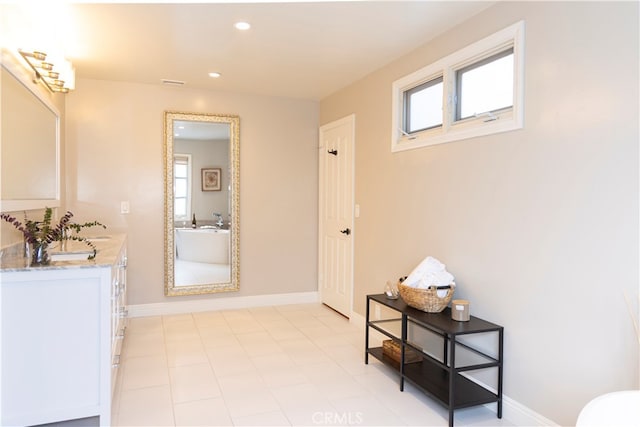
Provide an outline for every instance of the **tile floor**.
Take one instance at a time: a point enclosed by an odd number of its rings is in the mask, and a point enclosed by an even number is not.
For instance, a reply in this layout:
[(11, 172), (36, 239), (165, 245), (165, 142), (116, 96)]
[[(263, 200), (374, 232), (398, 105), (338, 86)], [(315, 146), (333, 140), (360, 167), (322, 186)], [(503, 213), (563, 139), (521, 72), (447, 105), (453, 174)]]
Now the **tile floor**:
[[(397, 375), (372, 357), (368, 365), (364, 364), (364, 330), (321, 304), (303, 304), (130, 319), (123, 348), (123, 360), (114, 396), (112, 424), (116, 426), (280, 426), (379, 425), (448, 426), (447, 410), (408, 384), (400, 393)], [(483, 407), (455, 411), (455, 426), (471, 425), (475, 426), (512, 425), (506, 419), (498, 420), (493, 411)]]

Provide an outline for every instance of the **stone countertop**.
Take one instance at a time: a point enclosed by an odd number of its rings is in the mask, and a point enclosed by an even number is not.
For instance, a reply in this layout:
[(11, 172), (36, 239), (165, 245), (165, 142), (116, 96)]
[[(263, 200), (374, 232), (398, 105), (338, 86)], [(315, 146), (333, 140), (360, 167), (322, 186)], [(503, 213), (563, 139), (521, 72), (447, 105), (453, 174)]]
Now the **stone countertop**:
[[(8, 272), (63, 269), (78, 268), (93, 268), (111, 266), (116, 262), (121, 249), (126, 240), (126, 234), (112, 234), (100, 236), (85, 236), (96, 246), (97, 252), (95, 259), (56, 261), (51, 261), (49, 265), (30, 267), (26, 266), (27, 260), (21, 256), (4, 256), (0, 258), (0, 272)], [(82, 242), (72, 241), (67, 242), (66, 252), (71, 254), (81, 252), (91, 251), (91, 247)], [(56, 242), (49, 250), (49, 254), (56, 253), (63, 253), (58, 246), (60, 242)]]

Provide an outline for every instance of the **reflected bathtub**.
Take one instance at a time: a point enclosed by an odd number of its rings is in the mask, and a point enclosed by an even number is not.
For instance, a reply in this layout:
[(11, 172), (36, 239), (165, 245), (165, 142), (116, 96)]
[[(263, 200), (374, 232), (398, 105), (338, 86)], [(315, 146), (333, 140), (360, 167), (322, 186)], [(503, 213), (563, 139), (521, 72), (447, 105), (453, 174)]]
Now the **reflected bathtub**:
[(175, 229), (176, 259), (186, 261), (219, 264), (229, 264), (230, 240), (229, 230), (221, 229)]

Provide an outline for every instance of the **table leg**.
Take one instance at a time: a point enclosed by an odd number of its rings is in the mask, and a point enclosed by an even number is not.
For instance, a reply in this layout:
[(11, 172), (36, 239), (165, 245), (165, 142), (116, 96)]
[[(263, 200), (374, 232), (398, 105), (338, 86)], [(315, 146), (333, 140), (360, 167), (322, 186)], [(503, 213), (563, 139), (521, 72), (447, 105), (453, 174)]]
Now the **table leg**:
[(455, 367), (455, 349), (456, 339), (455, 335), (452, 335), (449, 341), (450, 345), (449, 357), (450, 357), (448, 365), (449, 365), (449, 399), (448, 403), (449, 415), (449, 427), (453, 427), (454, 423), (454, 417), (455, 395), (455, 378), (456, 374)]
[(366, 312), (365, 334), (365, 364), (368, 364), (368, 358), (369, 352), (368, 354), (369, 342), (369, 326), (370, 304), (370, 299), (371, 298), (367, 297)]
[(499, 345), (498, 358), (499, 362), (498, 367), (498, 391), (497, 414), (497, 418), (502, 418), (503, 400), (502, 396), (503, 390), (503, 385), (502, 387), (503, 379), (503, 346), (504, 332), (502, 328), (499, 331)]
[(400, 367), (400, 391), (404, 391), (404, 379), (405, 357), (405, 344), (407, 340), (407, 317), (403, 312), (401, 323), (401, 341), (400, 346), (401, 350)]

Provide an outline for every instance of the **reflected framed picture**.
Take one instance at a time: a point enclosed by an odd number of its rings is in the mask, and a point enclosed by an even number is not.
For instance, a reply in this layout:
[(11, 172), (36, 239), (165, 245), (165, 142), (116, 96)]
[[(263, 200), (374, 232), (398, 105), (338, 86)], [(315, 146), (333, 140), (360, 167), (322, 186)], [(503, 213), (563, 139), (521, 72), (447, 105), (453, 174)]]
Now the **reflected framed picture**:
[(221, 168), (202, 168), (201, 171), (202, 191), (221, 191)]

